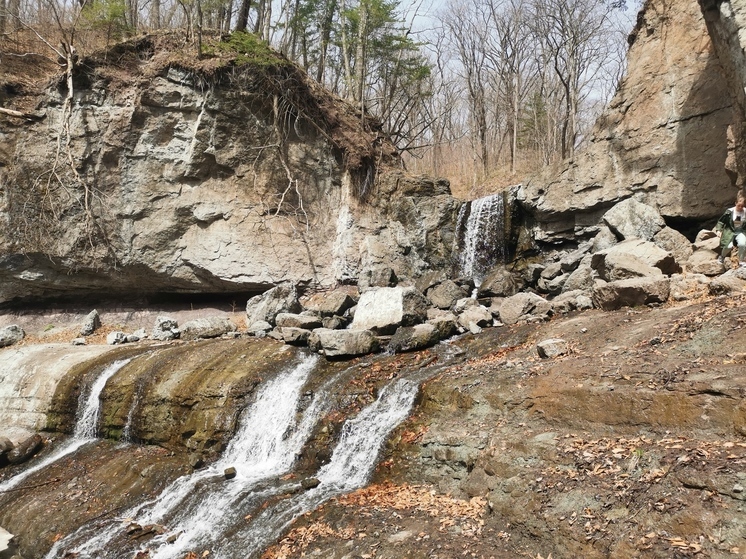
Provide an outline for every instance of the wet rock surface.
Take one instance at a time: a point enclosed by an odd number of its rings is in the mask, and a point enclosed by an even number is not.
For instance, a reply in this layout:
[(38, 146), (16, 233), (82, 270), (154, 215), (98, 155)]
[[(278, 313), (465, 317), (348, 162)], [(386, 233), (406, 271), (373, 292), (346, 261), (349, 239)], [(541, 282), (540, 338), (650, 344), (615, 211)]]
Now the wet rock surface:
[[(746, 473), (746, 413), (742, 402), (746, 357), (742, 296), (714, 298), (702, 303), (604, 312), (596, 310), (537, 325), (520, 325), (465, 337), (458, 344), (469, 351), (469, 359), (425, 383), (418, 407), (392, 438), (371, 486), (324, 505), (321, 509), (296, 521), (285, 538), (263, 555), (264, 559), (307, 556), (436, 557), (626, 557), (731, 557), (743, 554), (743, 527), (746, 523), (742, 488)], [(571, 352), (549, 359), (540, 359), (535, 344), (549, 338), (564, 338)]]

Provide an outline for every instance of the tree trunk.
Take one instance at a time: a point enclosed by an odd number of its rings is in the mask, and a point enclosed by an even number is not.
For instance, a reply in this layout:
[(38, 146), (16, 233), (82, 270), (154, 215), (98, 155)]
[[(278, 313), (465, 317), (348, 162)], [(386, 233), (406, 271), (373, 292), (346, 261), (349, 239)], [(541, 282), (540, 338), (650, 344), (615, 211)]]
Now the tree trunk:
[(246, 31), (248, 23), (248, 18), (250, 10), (251, 4), (251, 0), (242, 0), (239, 8), (235, 30), (236, 31), (242, 32)]
[(161, 0), (152, 0), (151, 7), (150, 18), (150, 22), (151, 28), (157, 30), (162, 27), (161, 16)]
[(361, 0), (359, 8), (358, 39), (357, 43), (355, 61), (355, 84), (356, 88), (355, 95), (355, 100), (360, 104), (361, 108), (364, 106), (364, 90), (366, 74), (365, 68), (366, 64), (366, 53), (368, 18), (368, 6), (366, 0)]
[(323, 17), (321, 22), (320, 37), (320, 49), (319, 60), (316, 77), (317, 82), (322, 83), (324, 78), (328, 49), (331, 33), (334, 15), (336, 8), (336, 0), (328, 0), (325, 3)]

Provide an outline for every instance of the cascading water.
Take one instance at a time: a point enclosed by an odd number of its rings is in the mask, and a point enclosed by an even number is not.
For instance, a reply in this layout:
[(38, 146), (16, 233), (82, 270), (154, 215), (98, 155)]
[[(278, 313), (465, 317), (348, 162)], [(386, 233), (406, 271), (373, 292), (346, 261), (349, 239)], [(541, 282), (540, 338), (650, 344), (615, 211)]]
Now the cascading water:
[[(315, 398), (306, 409), (300, 422), (296, 422), (296, 414), (303, 387), (318, 358), (306, 356), (298, 365), (265, 384), (256, 396), (256, 401), (241, 417), (239, 429), (221, 458), (211, 467), (178, 479), (157, 498), (123, 514), (124, 518), (133, 518), (141, 525), (167, 522), (173, 531), (151, 541), (150, 558), (184, 557), (185, 550), (200, 546), (210, 546), (243, 517), (241, 510), (262, 501), (275, 492), (274, 488), (260, 488), (261, 482), (276, 478), (289, 470), (309, 436), (322, 410), (321, 398)], [(76, 534), (57, 543), (48, 554), (48, 558), (57, 557), (61, 549), (66, 552), (78, 542), (85, 540), (74, 549), (75, 557), (86, 558), (120, 557), (120, 549), (112, 549), (112, 541), (121, 534), (121, 524), (117, 523), (104, 528), (100, 526), (85, 526)], [(224, 480), (222, 473), (229, 466), (237, 469), (237, 477), (229, 481)], [(177, 536), (173, 543), (165, 543), (173, 536)]]
[(81, 396), (74, 430), (72, 437), (55, 452), (51, 454), (33, 466), (23, 471), (6, 481), (0, 484), (0, 493), (15, 487), (29, 476), (77, 450), (84, 445), (95, 440), (100, 408), (100, 396), (109, 379), (128, 363), (131, 359), (114, 361), (96, 378), (87, 394), (83, 392)]
[(316, 476), (321, 483), (315, 488), (280, 502), (264, 511), (246, 528), (231, 538), (220, 541), (210, 556), (219, 559), (233, 559), (237, 557), (255, 557), (280, 535), (282, 531), (297, 517), (317, 507), (332, 497), (360, 488), (367, 482), (377, 462), (376, 458), (386, 438), (392, 430), (408, 416), (420, 385), (413, 380), (400, 379), (384, 388), (375, 402), (360, 412), (357, 417), (346, 422), (330, 462), (321, 468)]
[(476, 285), (480, 284), (492, 266), (498, 263), (506, 261), (508, 255), (506, 233), (504, 193), (500, 193), (481, 198), (465, 203), (460, 210), (457, 225), (457, 236), (460, 274), (473, 279)]

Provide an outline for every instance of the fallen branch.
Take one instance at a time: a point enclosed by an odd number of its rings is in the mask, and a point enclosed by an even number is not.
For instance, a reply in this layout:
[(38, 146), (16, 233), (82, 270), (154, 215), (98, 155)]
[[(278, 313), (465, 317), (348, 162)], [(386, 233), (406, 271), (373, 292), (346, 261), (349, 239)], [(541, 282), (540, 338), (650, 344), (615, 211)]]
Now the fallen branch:
[(46, 113), (40, 113), (42, 114), (34, 113), (25, 113), (18, 111), (10, 109), (0, 107), (0, 113), (12, 117), (21, 118), (33, 121), (43, 119), (46, 115)]
[(45, 486), (51, 484), (60, 482), (62, 480), (59, 478), (54, 478), (49, 481), (33, 485), (27, 485), (16, 488), (9, 489), (0, 491), (0, 493), (8, 493), (17, 491), (21, 491), (40, 487)]

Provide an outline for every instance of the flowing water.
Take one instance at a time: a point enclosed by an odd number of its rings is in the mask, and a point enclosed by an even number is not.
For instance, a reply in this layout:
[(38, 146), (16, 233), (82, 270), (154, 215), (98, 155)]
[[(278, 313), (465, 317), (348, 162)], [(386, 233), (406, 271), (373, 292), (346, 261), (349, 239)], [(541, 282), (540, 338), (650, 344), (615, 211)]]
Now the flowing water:
[[(318, 358), (304, 357), (299, 364), (265, 384), (257, 394), (255, 403), (242, 414), (238, 430), (221, 458), (212, 466), (176, 480), (158, 498), (124, 513), (123, 517), (132, 519), (140, 525), (155, 524), (167, 524), (172, 530), (150, 542), (150, 558), (184, 557), (186, 550), (199, 546), (209, 546), (237, 521), (243, 518), (241, 511), (261, 502), (273, 494), (274, 488), (266, 482), (275, 479), (289, 470), (308, 438), (322, 410), (322, 398), (315, 397), (297, 422), (296, 417), (303, 387)], [(57, 543), (46, 557), (57, 557), (60, 551), (75, 547), (76, 557), (87, 558), (118, 557), (118, 549), (112, 543), (122, 532), (121, 523), (114, 523), (107, 527), (85, 526), (70, 538)], [(224, 480), (223, 473), (228, 466), (237, 469), (236, 478)], [(170, 536), (177, 536), (174, 543), (165, 543)]]
[(57, 450), (37, 463), (4, 482), (0, 484), (0, 494), (16, 486), (31, 475), (65, 456), (71, 454), (84, 445), (96, 439), (98, 420), (100, 408), (100, 396), (108, 380), (132, 359), (114, 361), (106, 368), (102, 372), (95, 380), (88, 391), (81, 394), (74, 430), (72, 437)]
[(231, 538), (220, 541), (219, 546), (212, 550), (210, 557), (225, 559), (256, 557), (270, 544), (277, 539), (283, 530), (297, 517), (316, 508), (332, 497), (355, 490), (365, 485), (374, 469), (379, 451), (390, 432), (408, 416), (418, 391), (419, 383), (411, 380), (400, 379), (384, 388), (375, 402), (360, 412), (358, 416), (346, 422), (330, 462), (321, 468), (316, 476), (320, 482), (318, 486), (304, 493), (296, 495), (268, 508), (244, 529)]
[(499, 193), (465, 203), (460, 209), (457, 226), (458, 251), (460, 268), (459, 273), (474, 280), (475, 284), (479, 285), (493, 265), (507, 260), (507, 252), (504, 193)]
[[(141, 525), (158, 524), (167, 527), (167, 532), (150, 540), (139, 550), (150, 559), (181, 559), (193, 551), (199, 556), (208, 551), (211, 558), (235, 559), (258, 556), (267, 545), (274, 541), (293, 519), (335, 496), (363, 486), (374, 469), (381, 446), (392, 429), (408, 416), (419, 386), (416, 381), (396, 380), (382, 390), (377, 400), (344, 424), (330, 461), (317, 472), (319, 486), (302, 493), (298, 481), (282, 480), (283, 475), (289, 472), (322, 414), (329, 408), (328, 392), (334, 389), (339, 377), (329, 379), (314, 395), (313, 399), (301, 414), (298, 410), (303, 388), (316, 362), (317, 357), (306, 357), (296, 366), (263, 385), (257, 394), (255, 403), (242, 413), (238, 430), (222, 457), (212, 466), (176, 480), (159, 497), (123, 513), (120, 520), (91, 523), (70, 536), (56, 543), (46, 557), (51, 559), (71, 553), (79, 559), (108, 559), (134, 555), (137, 550), (133, 549), (124, 556), (122, 546), (125, 525), (121, 520)], [(236, 479), (224, 480), (223, 470), (233, 466), (237, 471)]]

